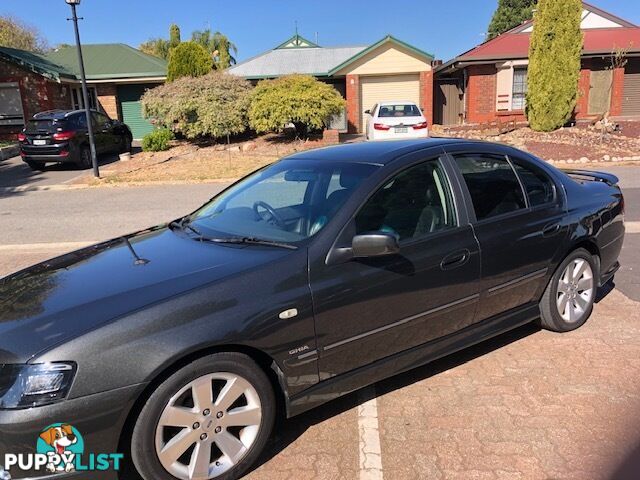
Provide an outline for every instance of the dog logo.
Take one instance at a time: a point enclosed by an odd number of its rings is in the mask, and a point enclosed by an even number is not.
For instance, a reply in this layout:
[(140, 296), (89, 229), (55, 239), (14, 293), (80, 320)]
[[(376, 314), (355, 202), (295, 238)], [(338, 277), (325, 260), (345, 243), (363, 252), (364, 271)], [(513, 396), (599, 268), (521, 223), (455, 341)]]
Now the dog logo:
[(40, 434), (37, 443), (37, 453), (47, 455), (48, 460), (46, 466), (46, 470), (51, 473), (60, 472), (72, 472), (76, 470), (76, 457), (82, 455), (84, 451), (84, 444), (82, 436), (72, 425), (59, 423), (48, 426)]

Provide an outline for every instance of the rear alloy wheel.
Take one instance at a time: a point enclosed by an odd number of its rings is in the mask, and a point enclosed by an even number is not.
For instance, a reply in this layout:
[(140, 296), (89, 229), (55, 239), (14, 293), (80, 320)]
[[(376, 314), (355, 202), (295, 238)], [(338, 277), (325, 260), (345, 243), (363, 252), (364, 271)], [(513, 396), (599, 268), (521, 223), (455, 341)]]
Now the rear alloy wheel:
[(198, 480), (238, 478), (255, 460), (263, 448), (271, 432), (275, 415), (275, 402), (269, 380), (254, 362), (244, 355), (233, 353), (220, 353), (196, 361), (173, 375), (155, 391), (143, 409), (135, 426), (132, 441), (132, 454), (134, 462), (140, 473), (147, 480), (165, 479)]
[(551, 279), (540, 304), (542, 326), (548, 329), (561, 332), (573, 330), (583, 325), (591, 314), (597, 290), (596, 273), (597, 269), (593, 257), (587, 250), (577, 249), (565, 259)]

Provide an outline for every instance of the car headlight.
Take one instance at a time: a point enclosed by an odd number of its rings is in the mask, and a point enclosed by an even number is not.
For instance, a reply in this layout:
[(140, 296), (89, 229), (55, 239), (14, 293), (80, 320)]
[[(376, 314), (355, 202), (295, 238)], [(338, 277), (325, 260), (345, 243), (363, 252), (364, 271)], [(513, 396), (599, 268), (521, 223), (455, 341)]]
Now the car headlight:
[(16, 409), (40, 406), (56, 402), (64, 399), (68, 393), (72, 383), (76, 368), (73, 363), (44, 363), (46, 364), (0, 365), (0, 409)]

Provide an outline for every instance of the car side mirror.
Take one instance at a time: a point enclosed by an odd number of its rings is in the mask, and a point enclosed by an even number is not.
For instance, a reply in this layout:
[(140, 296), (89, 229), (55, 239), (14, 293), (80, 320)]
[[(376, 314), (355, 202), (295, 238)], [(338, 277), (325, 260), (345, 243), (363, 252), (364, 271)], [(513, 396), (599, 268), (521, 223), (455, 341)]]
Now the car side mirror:
[(371, 115), (371, 111), (368, 109), (363, 112), (366, 114), (367, 114)]
[(354, 236), (352, 242), (352, 254), (354, 258), (358, 258), (373, 257), (391, 255), (399, 253), (400, 248), (397, 236), (390, 233), (379, 231)]

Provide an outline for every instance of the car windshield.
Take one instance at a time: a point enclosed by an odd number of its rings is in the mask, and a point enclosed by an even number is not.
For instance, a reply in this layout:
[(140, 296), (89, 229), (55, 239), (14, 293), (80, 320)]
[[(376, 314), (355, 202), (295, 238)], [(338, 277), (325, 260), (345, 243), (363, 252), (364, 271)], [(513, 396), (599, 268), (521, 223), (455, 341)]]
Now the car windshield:
[(365, 178), (379, 167), (370, 164), (325, 162), (308, 160), (284, 160), (252, 174), (218, 196), (186, 219), (190, 228), (206, 237), (221, 240), (232, 238), (247, 238), (289, 243), (301, 242), (322, 230), (331, 220)]
[(414, 104), (395, 104), (393, 105), (381, 105), (379, 110), (378, 116), (382, 118), (389, 117), (406, 117), (421, 116), (421, 113), (418, 107)]

